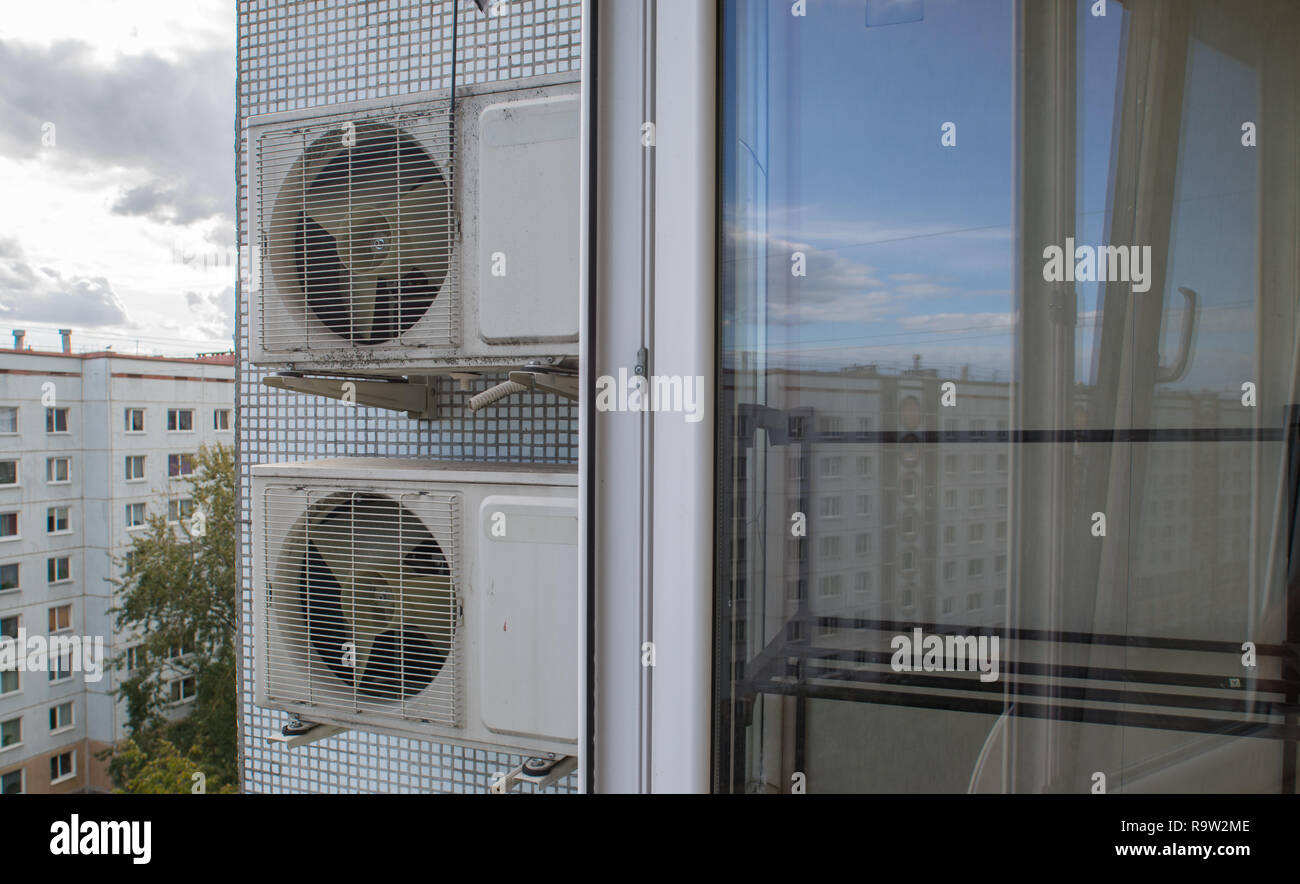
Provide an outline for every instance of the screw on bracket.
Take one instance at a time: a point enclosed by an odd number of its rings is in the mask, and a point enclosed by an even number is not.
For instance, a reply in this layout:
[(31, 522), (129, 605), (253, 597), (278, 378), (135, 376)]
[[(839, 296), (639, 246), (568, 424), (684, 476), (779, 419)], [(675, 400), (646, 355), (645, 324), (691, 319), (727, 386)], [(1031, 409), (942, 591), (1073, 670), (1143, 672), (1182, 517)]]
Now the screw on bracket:
[(637, 350), (636, 361), (634, 368), (634, 374), (638, 376), (646, 376), (648, 368), (648, 352), (647, 348), (643, 347)]

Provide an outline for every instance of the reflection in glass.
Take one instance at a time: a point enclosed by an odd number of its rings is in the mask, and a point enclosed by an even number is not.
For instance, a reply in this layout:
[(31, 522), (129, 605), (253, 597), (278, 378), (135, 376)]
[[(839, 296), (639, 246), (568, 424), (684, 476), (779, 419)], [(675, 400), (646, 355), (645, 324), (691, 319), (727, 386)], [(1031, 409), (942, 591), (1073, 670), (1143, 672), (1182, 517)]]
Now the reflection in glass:
[[(1295, 791), (1295, 743), (1284, 739), (1300, 678), (1281, 646), (1300, 639), (1297, 601), (1288, 597), (1297, 468), (1288, 465), (1297, 364), (1297, 68), (1300, 8), (1284, 0), (1115, 3), (1102, 19), (1084, 2), (925, 1), (922, 14), (875, 26), (856, 4), (810, 3), (808, 17), (791, 17), (788, 2), (724, 2), (720, 249), (719, 548), (714, 782), (723, 791), (786, 791), (801, 772), (810, 791), (1090, 791), (1103, 772), (1107, 791)], [(930, 636), (998, 639), (998, 674), (899, 668), (899, 639)], [(1096, 260), (1059, 282), (1044, 270), (1048, 248), (1070, 246)], [(1120, 245), (1144, 257), (1142, 286), (1119, 259)]]

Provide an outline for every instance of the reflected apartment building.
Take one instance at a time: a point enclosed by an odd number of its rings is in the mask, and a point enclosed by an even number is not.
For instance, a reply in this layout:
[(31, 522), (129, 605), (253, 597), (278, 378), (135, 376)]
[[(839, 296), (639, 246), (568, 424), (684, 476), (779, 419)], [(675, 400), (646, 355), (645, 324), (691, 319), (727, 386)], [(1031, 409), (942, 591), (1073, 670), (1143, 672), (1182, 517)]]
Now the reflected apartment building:
[[(761, 469), (767, 513), (751, 509), (745, 519), (764, 519), (766, 574), (784, 574), (784, 612), (809, 615), (813, 637), (832, 638), (843, 628), (834, 619), (903, 618), (927, 623), (990, 626), (1006, 623), (1009, 586), (1011, 467), (1016, 448), (1012, 438), (1011, 385), (991, 371), (980, 376), (968, 367), (952, 372), (922, 367), (919, 356), (912, 367), (849, 366), (838, 371), (769, 371), (764, 375), (769, 408), (742, 416), (733, 456), (747, 458), (739, 474)], [(1140, 553), (1136, 561), (1138, 618), (1176, 624), (1179, 630), (1207, 627), (1214, 600), (1212, 589), (1244, 571), (1244, 535), (1248, 526), (1249, 449), (1239, 445), (1198, 452), (1166, 444), (1151, 451), (1136, 524), (1126, 527)], [(1212, 391), (1165, 393), (1156, 409), (1160, 425), (1185, 426), (1234, 414), (1241, 404)], [(766, 433), (780, 453), (762, 465), (742, 440), (756, 428)], [(1072, 445), (1073, 477), (1082, 482), (1088, 445)], [(724, 383), (739, 401), (753, 401), (753, 390)], [(1081, 421), (1087, 409), (1087, 390), (1079, 389), (1074, 399)], [(809, 530), (803, 537), (791, 533), (795, 515), (803, 516)], [(748, 485), (735, 492), (744, 501), (761, 486)], [(951, 405), (942, 405), (945, 385), (952, 385)], [(752, 386), (753, 375), (726, 376)], [(785, 502), (778, 512), (770, 504), (777, 499)]]

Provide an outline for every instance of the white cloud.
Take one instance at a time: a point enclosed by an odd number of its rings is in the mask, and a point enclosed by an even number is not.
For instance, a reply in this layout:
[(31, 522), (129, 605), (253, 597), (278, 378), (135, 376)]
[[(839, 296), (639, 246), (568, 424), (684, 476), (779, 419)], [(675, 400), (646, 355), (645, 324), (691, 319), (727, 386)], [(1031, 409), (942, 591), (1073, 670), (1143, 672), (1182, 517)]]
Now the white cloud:
[(97, 327), (126, 325), (127, 312), (105, 277), (67, 276), (51, 267), (31, 263), (16, 239), (0, 239), (0, 320), (8, 322), (51, 322), (70, 326)]

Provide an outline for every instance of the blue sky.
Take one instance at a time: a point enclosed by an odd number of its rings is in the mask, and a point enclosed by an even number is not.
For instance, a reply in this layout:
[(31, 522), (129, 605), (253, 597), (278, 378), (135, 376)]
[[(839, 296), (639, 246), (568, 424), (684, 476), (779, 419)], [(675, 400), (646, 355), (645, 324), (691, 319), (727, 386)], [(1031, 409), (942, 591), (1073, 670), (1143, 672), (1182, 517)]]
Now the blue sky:
[[(767, 4), (767, 71), (767, 102), (741, 134), (747, 147), (731, 159), (766, 166), (767, 231), (738, 232), (755, 221), (729, 218), (734, 234), (769, 241), (767, 348), (792, 365), (833, 367), (862, 361), (902, 367), (919, 353), (926, 365), (955, 369), (967, 363), (981, 376), (1010, 377), (1014, 344), (1012, 5), (1004, 0), (906, 0), (884, 4), (909, 8), (913, 21), (868, 28), (865, 0), (809, 0), (806, 17), (791, 16), (790, 3), (774, 0)], [(1254, 114), (1254, 72), (1196, 42), (1189, 63), (1180, 157), (1175, 231), (1167, 293), (1164, 350), (1175, 351), (1181, 319), (1181, 284), (1195, 288), (1204, 300), (1192, 365), (1179, 387), (1226, 388), (1226, 372), (1249, 373), (1254, 340), (1254, 154), (1238, 145), (1239, 122)], [(1122, 59), (1123, 8), (1112, 2), (1105, 18), (1094, 18), (1080, 2), (1077, 242), (1107, 243), (1117, 85)], [(1080, 283), (1077, 372), (1081, 381), (1092, 379), (1097, 285)], [(791, 280), (787, 255), (796, 249), (808, 253), (808, 278)], [(956, 123), (956, 147), (941, 146), (941, 126)], [(752, 68), (741, 76), (761, 83)]]

